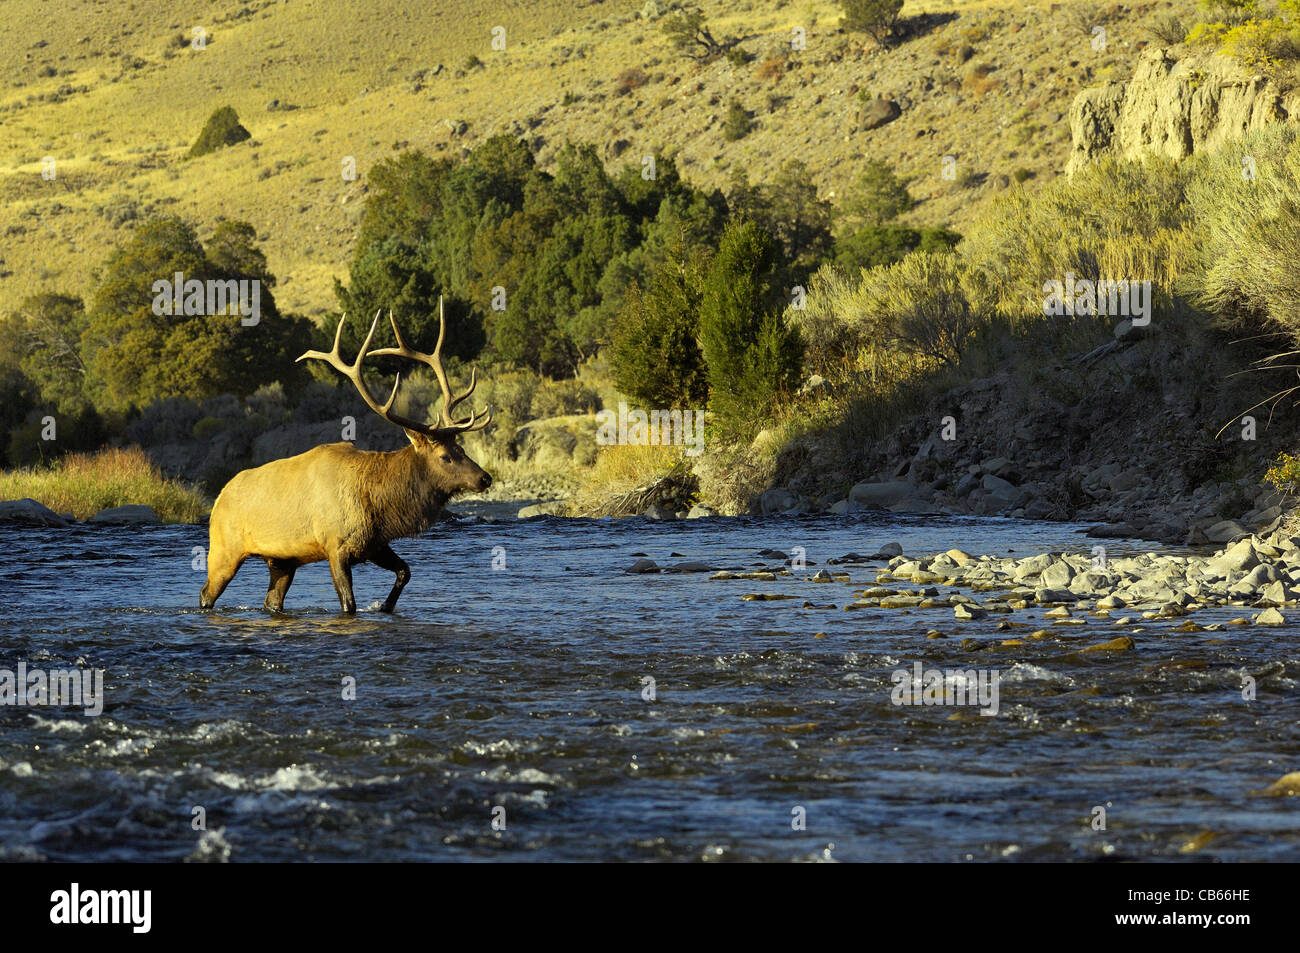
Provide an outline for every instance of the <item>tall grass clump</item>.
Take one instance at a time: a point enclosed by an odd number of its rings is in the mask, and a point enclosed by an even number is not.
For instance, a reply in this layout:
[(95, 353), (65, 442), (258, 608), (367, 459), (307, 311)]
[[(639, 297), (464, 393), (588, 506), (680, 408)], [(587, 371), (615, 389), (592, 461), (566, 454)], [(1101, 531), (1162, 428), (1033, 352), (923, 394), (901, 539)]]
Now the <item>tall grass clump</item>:
[(1190, 185), (1187, 193), (1203, 234), (1200, 267), (1190, 284), (1202, 304), (1214, 312), (1220, 323), (1229, 326), (1265, 319), (1291, 334), (1300, 343), (1300, 195), (1300, 133), (1292, 126), (1278, 124), (1247, 136), (1237, 145), (1205, 157), (1203, 174)]
[(1006, 315), (1041, 321), (1045, 283), (1072, 274), (1078, 279), (1151, 280), (1154, 315), (1167, 316), (1174, 308), (1178, 285), (1198, 264), (1197, 231), (1186, 190), (1197, 174), (1198, 158), (1179, 164), (1155, 157), (1139, 162), (1110, 158), (1079, 170), (1071, 178), (1031, 194), (1019, 189), (1006, 192), (960, 247), (967, 263), (985, 272), (996, 295), (997, 310)]
[(165, 522), (196, 523), (210, 510), (210, 505), (196, 489), (165, 477), (139, 447), (106, 449), (92, 454), (69, 454), (47, 467), (32, 467), (0, 473), (0, 499), (32, 498), (58, 513), (71, 513), (76, 519), (83, 520), (104, 509), (130, 504), (142, 504), (152, 507)]

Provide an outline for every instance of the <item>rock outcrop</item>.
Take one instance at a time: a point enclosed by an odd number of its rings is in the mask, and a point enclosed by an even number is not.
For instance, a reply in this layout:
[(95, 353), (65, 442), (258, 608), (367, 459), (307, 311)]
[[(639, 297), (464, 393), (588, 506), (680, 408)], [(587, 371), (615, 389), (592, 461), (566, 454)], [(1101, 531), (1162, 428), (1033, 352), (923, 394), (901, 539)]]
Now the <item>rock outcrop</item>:
[(1300, 90), (1284, 90), (1274, 80), (1245, 68), (1225, 56), (1201, 54), (1179, 55), (1174, 49), (1151, 47), (1143, 50), (1131, 79), (1126, 84), (1111, 83), (1085, 90), (1075, 98), (1070, 114), (1073, 149), (1066, 168), (1068, 174), (1107, 154), (1129, 159), (1158, 154), (1178, 161), (1200, 150), (1213, 149), (1267, 124), (1300, 118)]

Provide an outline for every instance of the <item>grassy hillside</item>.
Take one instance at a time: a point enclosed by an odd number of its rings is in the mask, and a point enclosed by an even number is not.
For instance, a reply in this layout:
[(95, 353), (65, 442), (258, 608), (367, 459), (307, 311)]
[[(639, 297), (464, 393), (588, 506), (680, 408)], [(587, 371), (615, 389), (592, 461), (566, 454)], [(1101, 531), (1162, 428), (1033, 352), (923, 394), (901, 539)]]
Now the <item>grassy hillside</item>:
[[(509, 3), (383, 0), (361, 8), (338, 0), (255, 0), (251, 3), (142, 0), (127, 3), (8, 0), (0, 9), (0, 190), (0, 299), (13, 302), (38, 291), (86, 292), (91, 274), (128, 223), (154, 212), (180, 213), (207, 233), (222, 216), (252, 222), (266, 248), (282, 308), (316, 317), (333, 308), (332, 279), (345, 273), (371, 165), (405, 146), (454, 155), (497, 132), (513, 131), (539, 148), (543, 164), (564, 141), (596, 142), (612, 164), (671, 149), (688, 180), (723, 187), (740, 167), (759, 181), (795, 156), (806, 162), (824, 196), (842, 195), (868, 158), (885, 158), (910, 177), (921, 204), (908, 217), (917, 224), (969, 224), (1019, 169), (1031, 189), (1055, 176), (1068, 155), (1067, 111), (1075, 92), (1100, 78), (1123, 78), (1146, 35), (1141, 26), (1161, 10), (1191, 8), (1190, 2), (1127, 5), (909, 2), (903, 12), (918, 24), (913, 36), (889, 52), (839, 29), (839, 6), (830, 2), (702, 3), (715, 34), (756, 35), (741, 46), (754, 57), (742, 65), (723, 59), (702, 67), (674, 52), (639, 0), (564, 4), (531, 0)], [(184, 156), (213, 109), (232, 105), (253, 139), (196, 160)], [(900, 103), (901, 117), (874, 130), (861, 128), (862, 102), (879, 96)], [(724, 139), (722, 121), (733, 97), (751, 113), (754, 130), (737, 142)], [(807, 30), (807, 50), (785, 55), (795, 25)], [(1095, 23), (1109, 31), (1105, 50), (1092, 50), (1089, 33)], [(494, 26), (505, 27), (506, 50), (491, 49)], [(188, 46), (195, 26), (206, 30), (206, 49)], [(943, 178), (945, 155), (956, 159), (957, 180)], [(345, 182), (340, 170), (353, 157), (359, 178)], [(45, 156), (55, 159), (55, 179), (41, 178)]]

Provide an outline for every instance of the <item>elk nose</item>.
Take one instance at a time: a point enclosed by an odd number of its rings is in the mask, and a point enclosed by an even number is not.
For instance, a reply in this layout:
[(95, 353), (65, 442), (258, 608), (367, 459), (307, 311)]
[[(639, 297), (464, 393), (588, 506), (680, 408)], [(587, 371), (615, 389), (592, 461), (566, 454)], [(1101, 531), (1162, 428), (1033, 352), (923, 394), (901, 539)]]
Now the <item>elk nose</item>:
[(489, 488), (493, 482), (492, 478), (488, 473), (484, 473), (480, 481), (480, 489), (485, 490)]

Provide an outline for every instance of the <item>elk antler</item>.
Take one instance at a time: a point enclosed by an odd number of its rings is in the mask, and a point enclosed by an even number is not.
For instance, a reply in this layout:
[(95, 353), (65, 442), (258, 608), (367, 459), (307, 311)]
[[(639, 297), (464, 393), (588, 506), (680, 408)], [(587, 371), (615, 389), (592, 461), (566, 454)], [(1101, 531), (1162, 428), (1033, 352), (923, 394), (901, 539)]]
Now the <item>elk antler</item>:
[[(462, 394), (454, 397), (441, 362), (440, 353), (445, 336), (445, 320), (442, 295), (439, 299), (439, 315), (440, 325), (439, 334), (433, 353), (429, 354), (413, 350), (406, 345), (397, 324), (390, 310), (390, 320), (398, 347), (379, 349), (373, 352), (373, 356), (392, 356), (405, 358), (427, 364), (432, 369), (440, 385), (443, 397), (441, 413), (443, 429), (458, 432), (465, 432), (482, 429), (491, 420), (491, 411), (487, 410), (477, 413), (471, 413), (470, 417), (457, 421), (452, 416), (455, 407), (469, 397), (476, 387), (476, 369), (472, 369), (470, 384)], [(485, 415), (485, 419), (478, 423), (478, 418)]]
[[(370, 351), (370, 346), (382, 311), (377, 313), (353, 364), (348, 364), (340, 357), (340, 345), (344, 316), (340, 319), (332, 349), (328, 354), (313, 350), (305, 352), (296, 360), (313, 359), (325, 361), (352, 382), (370, 409), (385, 419), (406, 429), (435, 437), (446, 437), (482, 429), (490, 423), (492, 417), (490, 409), (475, 413), (459, 421), (452, 419), (451, 411), (472, 393), (476, 385), (476, 371), (472, 371), (470, 385), (462, 395), (453, 396), (439, 355), (445, 335), (445, 320), (440, 296), (439, 307), (440, 329), (437, 343), (432, 354), (415, 351), (406, 346), (390, 310), (390, 318), (398, 346)], [(366, 356), (396, 356), (424, 363), (434, 371), (442, 392), (441, 426), (421, 423), (395, 413), (392, 409), (400, 383), (400, 372), (396, 377), (391, 395), (383, 405), (378, 404), (371, 395), (362, 376), (361, 369)]]

